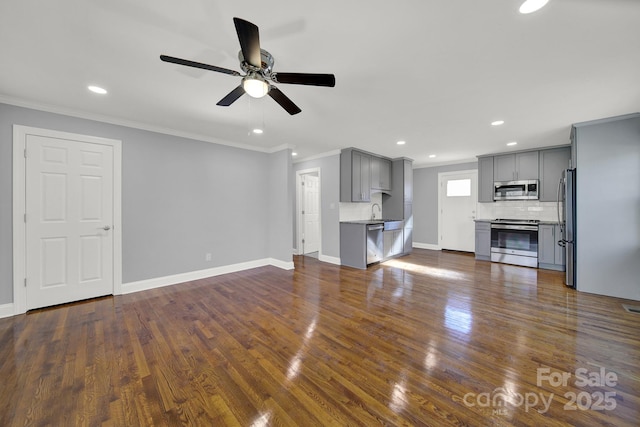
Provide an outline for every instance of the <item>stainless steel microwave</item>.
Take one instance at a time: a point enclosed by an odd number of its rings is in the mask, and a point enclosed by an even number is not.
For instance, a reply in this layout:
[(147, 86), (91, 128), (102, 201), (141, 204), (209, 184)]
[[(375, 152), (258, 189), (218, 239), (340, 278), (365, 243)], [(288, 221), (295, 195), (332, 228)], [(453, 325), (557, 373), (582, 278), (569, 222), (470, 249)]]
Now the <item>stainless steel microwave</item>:
[(539, 180), (520, 180), (518, 181), (510, 181), (494, 182), (494, 201), (513, 200), (539, 200)]

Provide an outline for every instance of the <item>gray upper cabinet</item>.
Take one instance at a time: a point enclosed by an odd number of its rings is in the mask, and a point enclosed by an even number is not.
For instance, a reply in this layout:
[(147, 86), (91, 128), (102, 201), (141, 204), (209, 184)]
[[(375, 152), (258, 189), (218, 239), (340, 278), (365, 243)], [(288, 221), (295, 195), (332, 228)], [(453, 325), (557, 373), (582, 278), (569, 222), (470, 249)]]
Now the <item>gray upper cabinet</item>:
[(340, 162), (340, 202), (369, 202), (371, 191), (371, 155), (351, 149), (346, 149), (341, 151)]
[(404, 205), (413, 203), (413, 171), (412, 160), (401, 158), (392, 160), (392, 179), (390, 197), (383, 200), (383, 216), (395, 219), (406, 219), (404, 211)]
[(352, 192), (352, 201), (357, 202), (370, 202), (371, 180), (371, 156), (367, 154), (361, 153), (354, 151), (352, 154), (352, 169), (353, 173)]
[(571, 146), (561, 146), (542, 150), (483, 156), (478, 157), (478, 203), (493, 202), (494, 181), (530, 180), (538, 178), (540, 182), (539, 191), (539, 201), (544, 202), (553, 202), (557, 200), (557, 187), (563, 170), (569, 168), (571, 163)]
[(538, 151), (528, 151), (519, 153), (498, 155), (494, 157), (494, 181), (532, 180), (539, 178), (539, 166)]
[(391, 160), (373, 156), (372, 155), (371, 162), (371, 188), (374, 189), (384, 191), (391, 191)]
[(571, 151), (569, 146), (553, 149), (541, 150), (539, 155), (540, 165), (539, 164), (540, 185), (539, 200), (542, 202), (552, 202), (557, 200), (557, 194), (559, 182), (562, 175), (562, 171), (570, 167)]
[(373, 191), (390, 192), (392, 183), (391, 160), (351, 148), (341, 150), (340, 161), (340, 202), (370, 202), (372, 189)]
[(480, 157), (478, 160), (478, 202), (493, 202), (494, 188), (494, 157), (489, 156), (487, 157)]

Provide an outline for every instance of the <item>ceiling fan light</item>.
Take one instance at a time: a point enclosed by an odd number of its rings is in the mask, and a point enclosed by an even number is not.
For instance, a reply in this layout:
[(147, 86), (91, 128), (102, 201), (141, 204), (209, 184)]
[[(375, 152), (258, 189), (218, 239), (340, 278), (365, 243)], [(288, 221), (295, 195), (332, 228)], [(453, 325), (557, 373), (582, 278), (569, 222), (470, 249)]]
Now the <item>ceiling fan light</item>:
[(525, 14), (532, 13), (540, 9), (546, 5), (548, 1), (549, 0), (527, 0), (520, 6), (519, 11), (521, 14)]
[(268, 93), (269, 89), (269, 84), (264, 80), (255, 76), (248, 76), (243, 79), (242, 84), (243, 88), (248, 95), (254, 98), (262, 98)]

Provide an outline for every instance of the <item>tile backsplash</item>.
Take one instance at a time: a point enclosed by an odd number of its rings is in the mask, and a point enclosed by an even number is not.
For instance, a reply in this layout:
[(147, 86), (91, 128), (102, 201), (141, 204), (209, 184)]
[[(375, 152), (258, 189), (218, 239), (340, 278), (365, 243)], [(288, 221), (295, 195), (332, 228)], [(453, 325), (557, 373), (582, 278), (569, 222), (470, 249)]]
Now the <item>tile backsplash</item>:
[[(374, 203), (378, 203), (379, 206), (382, 207), (382, 193), (371, 194), (371, 203), (349, 203), (341, 202), (339, 205), (339, 215), (340, 221), (367, 220), (371, 218), (372, 207)], [(375, 214), (376, 218), (382, 218), (381, 210), (376, 207), (375, 210)]]
[(481, 219), (494, 219), (498, 218), (515, 219), (535, 219), (543, 221), (557, 221), (557, 202), (543, 202), (527, 200), (521, 201), (499, 201), (491, 203), (478, 203), (476, 218)]

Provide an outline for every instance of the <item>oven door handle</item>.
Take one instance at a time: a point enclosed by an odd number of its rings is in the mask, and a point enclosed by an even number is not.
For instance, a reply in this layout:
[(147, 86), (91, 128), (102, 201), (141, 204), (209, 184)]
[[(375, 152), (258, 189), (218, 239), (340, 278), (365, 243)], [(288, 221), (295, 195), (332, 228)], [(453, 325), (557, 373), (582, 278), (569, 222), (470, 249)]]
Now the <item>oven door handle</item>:
[(520, 225), (496, 224), (492, 224), (491, 227), (493, 229), (498, 229), (515, 230), (534, 231), (538, 231), (538, 226)]

